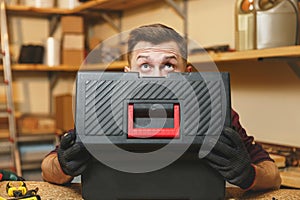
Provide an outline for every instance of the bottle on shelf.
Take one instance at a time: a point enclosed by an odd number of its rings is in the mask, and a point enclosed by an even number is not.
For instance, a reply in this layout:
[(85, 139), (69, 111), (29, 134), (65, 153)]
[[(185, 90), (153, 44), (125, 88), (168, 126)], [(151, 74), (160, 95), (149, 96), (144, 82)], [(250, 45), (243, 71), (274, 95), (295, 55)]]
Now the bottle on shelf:
[(256, 20), (255, 11), (254, 0), (238, 0), (236, 1), (235, 10), (235, 46), (236, 50), (240, 51), (245, 50), (255, 49), (256, 37), (256, 33), (255, 28)]

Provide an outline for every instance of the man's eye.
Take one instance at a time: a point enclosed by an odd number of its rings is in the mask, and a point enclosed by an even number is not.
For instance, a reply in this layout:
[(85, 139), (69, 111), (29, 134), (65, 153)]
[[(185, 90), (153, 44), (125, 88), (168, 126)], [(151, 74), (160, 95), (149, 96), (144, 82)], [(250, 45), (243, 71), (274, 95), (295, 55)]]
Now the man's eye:
[(173, 71), (174, 69), (174, 65), (169, 63), (168, 63), (164, 65), (164, 70), (169, 71)]
[(142, 64), (140, 67), (142, 71), (149, 71), (151, 68), (149, 64), (145, 63), (146, 64)]

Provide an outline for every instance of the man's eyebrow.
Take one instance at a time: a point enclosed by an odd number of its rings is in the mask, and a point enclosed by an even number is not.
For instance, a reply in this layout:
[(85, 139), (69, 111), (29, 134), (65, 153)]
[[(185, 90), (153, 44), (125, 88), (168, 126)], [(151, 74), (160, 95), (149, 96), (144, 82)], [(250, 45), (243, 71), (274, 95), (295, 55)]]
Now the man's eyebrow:
[(176, 59), (177, 61), (177, 56), (173, 55), (169, 56), (165, 56), (164, 58), (165, 60)]
[[(169, 60), (173, 59), (177, 60), (177, 56), (175, 55), (169, 55), (171, 56), (166, 56), (162, 59), (167, 60)], [(136, 60), (141, 59), (149, 59), (150, 56), (146, 55), (140, 55), (138, 56), (137, 56)]]
[(140, 55), (135, 59), (137, 60), (141, 58), (145, 58), (148, 59), (149, 57), (150, 56)]

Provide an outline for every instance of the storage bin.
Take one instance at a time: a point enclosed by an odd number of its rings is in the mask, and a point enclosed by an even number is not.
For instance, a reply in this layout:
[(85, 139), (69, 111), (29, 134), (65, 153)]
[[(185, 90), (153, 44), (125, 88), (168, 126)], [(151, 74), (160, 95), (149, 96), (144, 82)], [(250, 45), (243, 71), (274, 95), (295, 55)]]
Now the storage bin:
[(21, 4), (27, 6), (31, 7), (44, 8), (49, 8), (54, 7), (54, 2), (56, 1), (52, 0), (21, 0)]
[(57, 6), (60, 8), (68, 9), (72, 9), (75, 8), (75, 7), (80, 5), (80, 2), (77, 0), (60, 0), (58, 1), (57, 2)]

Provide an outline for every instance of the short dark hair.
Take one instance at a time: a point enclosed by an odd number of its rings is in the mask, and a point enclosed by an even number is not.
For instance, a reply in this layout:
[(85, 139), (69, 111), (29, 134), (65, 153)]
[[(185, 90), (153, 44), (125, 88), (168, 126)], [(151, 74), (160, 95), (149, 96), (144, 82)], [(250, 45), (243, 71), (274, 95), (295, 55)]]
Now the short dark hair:
[(183, 59), (185, 63), (187, 59), (187, 45), (186, 41), (180, 34), (170, 27), (159, 23), (157, 24), (153, 24), (141, 26), (137, 28), (132, 30), (129, 34), (128, 43), (128, 54), (127, 54), (129, 65), (131, 58), (132, 52), (135, 46), (138, 42), (144, 41), (149, 42), (155, 45), (165, 42), (174, 41), (178, 45), (181, 56)]

